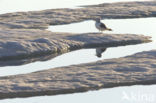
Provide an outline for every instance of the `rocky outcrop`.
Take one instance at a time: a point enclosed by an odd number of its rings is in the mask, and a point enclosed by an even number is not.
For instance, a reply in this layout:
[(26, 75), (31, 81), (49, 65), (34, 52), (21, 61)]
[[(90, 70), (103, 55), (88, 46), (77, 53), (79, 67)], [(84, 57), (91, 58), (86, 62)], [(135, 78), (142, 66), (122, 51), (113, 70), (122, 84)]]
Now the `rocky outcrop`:
[(0, 28), (4, 28), (19, 29), (23, 28), (24, 29), (45, 29), (50, 25), (68, 24), (69, 23), (78, 22), (86, 20), (91, 19), (98, 17), (100, 17), (104, 19), (109, 19), (114, 18), (112, 19), (123, 18), (131, 18), (150, 17), (155, 17), (156, 15), (156, 1), (151, 1), (145, 2), (141, 1), (143, 2), (133, 2), (113, 3), (108, 3), (97, 5), (90, 6), (88, 7), (76, 9), (52, 9), (40, 11), (21, 12), (11, 13), (4, 14), (0, 15)]
[(55, 68), (43, 71), (36, 72), (28, 74), (12, 76), (5, 77), (1, 77), (0, 80), (0, 97), (1, 99), (5, 98), (22, 97), (36, 96), (43, 95), (52, 95), (69, 93), (80, 92), (102, 88), (106, 88), (120, 86), (132, 85), (147, 84), (152, 84), (156, 83), (156, 50), (151, 50), (153, 51), (150, 51), (139, 53), (129, 56), (121, 58), (104, 60), (91, 63), (84, 64), (78, 65), (74, 65), (66, 67)]
[[(151, 1), (147, 2), (140, 2), (120, 3), (106, 4), (94, 5), (83, 8), (75, 9), (57, 9), (38, 11), (25, 12), (11, 13), (0, 15), (0, 65), (4, 66), (4, 65), (15, 62), (19, 59), (31, 59), (32, 57), (32, 61), (38, 60), (38, 57), (53, 54), (52, 56), (45, 57), (45, 59), (57, 56), (57, 53), (62, 53), (84, 48), (112, 47), (136, 44), (150, 42), (150, 37), (140, 35), (124, 34), (112, 34), (90, 33), (75, 34), (69, 33), (57, 33), (44, 30), (50, 25), (66, 24), (69, 23), (78, 22), (99, 17), (104, 18), (127, 18), (152, 17), (156, 16), (156, 1)], [(80, 92), (97, 89), (128, 85), (143, 84), (152, 84), (156, 83), (156, 50), (151, 51), (139, 53), (134, 55), (116, 59), (111, 59), (90, 63), (57, 68), (27, 74), (12, 76), (0, 77), (0, 99), (8, 98), (21, 97), (26, 97), (44, 95), (52, 95), (69, 93)], [(21, 63), (27, 63), (29, 62), (21, 61)], [(37, 59), (33, 59), (34, 57)]]
[(0, 61), (9, 60), (13, 60), (27, 58), (51, 54), (67, 52), (73, 50), (75, 50), (83, 48), (87, 48), (104, 47), (112, 47), (119, 46), (136, 44), (149, 42), (151, 41), (149, 37), (129, 34), (111, 34), (91, 33), (78, 34), (62, 33), (56, 33), (48, 31), (35, 29), (31, 30), (19, 29), (0, 29)]
[(132, 2), (126, 3), (128, 2), (116, 3), (109, 3), (97, 5), (94, 5), (87, 7), (76, 9), (52, 9), (40, 11), (21, 12), (2, 14), (0, 17), (0, 64), (4, 64), (1, 61), (14, 59), (28, 58), (33, 57), (50, 54), (66, 52), (73, 50), (84, 48), (103, 47), (109, 47), (127, 45), (136, 44), (150, 41), (146, 37), (134, 35), (111, 35), (95, 33), (80, 34), (60, 33), (56, 33), (45, 30), (49, 25), (54, 25), (71, 23), (91, 19), (98, 17), (105, 18), (124, 18), (145, 17), (156, 16), (156, 1), (149, 1), (147, 2)]

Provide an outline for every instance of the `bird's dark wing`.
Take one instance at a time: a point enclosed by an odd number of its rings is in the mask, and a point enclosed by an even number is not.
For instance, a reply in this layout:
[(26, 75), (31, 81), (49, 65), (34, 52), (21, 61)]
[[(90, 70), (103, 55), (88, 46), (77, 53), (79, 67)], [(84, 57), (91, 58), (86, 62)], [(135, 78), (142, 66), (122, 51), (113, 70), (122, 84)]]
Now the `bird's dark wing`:
[(102, 28), (106, 28), (106, 25), (104, 23), (100, 23), (100, 27)]

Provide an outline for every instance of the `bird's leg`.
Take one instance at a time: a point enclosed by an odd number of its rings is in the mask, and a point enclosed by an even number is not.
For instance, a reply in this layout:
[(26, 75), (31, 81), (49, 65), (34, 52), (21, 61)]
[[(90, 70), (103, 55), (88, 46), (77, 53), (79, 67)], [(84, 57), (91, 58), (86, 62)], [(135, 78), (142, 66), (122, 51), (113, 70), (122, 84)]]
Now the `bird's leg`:
[(100, 29), (100, 33), (103, 33), (102, 29), (101, 31)]
[(100, 33), (103, 33), (101, 32), (103, 31), (99, 30)]

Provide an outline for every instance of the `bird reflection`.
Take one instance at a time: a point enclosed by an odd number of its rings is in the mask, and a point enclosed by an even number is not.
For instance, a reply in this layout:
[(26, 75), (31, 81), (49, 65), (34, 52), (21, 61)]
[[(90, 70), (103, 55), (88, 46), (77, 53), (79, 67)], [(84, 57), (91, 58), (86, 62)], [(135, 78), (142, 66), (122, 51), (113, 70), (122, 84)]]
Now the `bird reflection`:
[(100, 58), (101, 56), (102, 58), (102, 53), (106, 51), (107, 48), (101, 47), (97, 48), (96, 49), (96, 56)]

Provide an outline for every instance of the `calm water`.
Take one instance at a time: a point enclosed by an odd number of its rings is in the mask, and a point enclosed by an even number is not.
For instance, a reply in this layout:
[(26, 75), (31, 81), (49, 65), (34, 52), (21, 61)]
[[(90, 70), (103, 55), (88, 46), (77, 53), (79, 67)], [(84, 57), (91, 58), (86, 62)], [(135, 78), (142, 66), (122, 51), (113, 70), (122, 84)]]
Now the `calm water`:
[(91, 91), (84, 93), (78, 93), (62, 95), (54, 96), (42, 96), (36, 97), (24, 98), (20, 98), (10, 99), (0, 100), (0, 103), (105, 103), (103, 102), (110, 103), (156, 103), (156, 92), (153, 91), (156, 89), (156, 85), (151, 85), (153, 86), (136, 86), (124, 87), (120, 87), (108, 89), (104, 89), (95, 91)]
[(78, 6), (87, 5), (97, 4), (104, 3), (104, 2), (107, 3), (117, 2), (124, 1), (151, 1), (149, 0), (0, 0), (0, 14), (8, 13), (11, 12), (28, 11), (41, 10), (48, 9), (65, 8), (77, 8)]
[[(138, 45), (124, 46), (120, 47), (108, 48), (103, 54), (102, 58), (98, 59), (95, 55), (95, 50), (93, 49), (85, 49), (72, 52), (64, 54), (53, 59), (48, 61), (31, 63), (26, 65), (19, 66), (3, 67), (0, 68), (0, 74), (1, 76), (17, 74), (26, 73), (32, 72), (40, 70), (52, 68), (61, 66), (65, 66), (74, 64), (85, 63), (95, 61), (102, 59), (115, 58), (121, 57), (133, 54), (139, 52), (149, 50), (156, 49), (155, 44), (156, 46), (156, 30), (153, 25), (156, 25), (156, 18), (144, 18), (140, 19), (128, 19), (122, 20), (124, 19), (112, 20), (103, 20), (103, 21), (106, 25), (114, 30), (113, 32), (107, 32), (110, 33), (128, 33), (143, 34), (148, 36), (152, 36), (153, 43), (140, 44)], [(0, 103), (19, 103), (23, 102), (28, 103), (26, 102), (33, 103), (45, 103), (49, 103), (55, 101), (55, 103), (60, 103), (64, 102), (73, 103), (87, 102), (91, 103), (100, 102), (106, 102), (115, 103), (113, 102), (122, 103), (155, 103), (156, 101), (156, 95), (155, 88), (156, 90), (156, 85), (151, 85), (153, 86), (140, 86), (120, 87), (108, 89), (103, 89), (96, 91), (92, 91), (84, 93), (79, 93), (62, 95), (54, 96), (43, 96), (27, 98), (22, 98), (10, 99), (0, 100)], [(61, 32), (73, 32), (77, 33), (84, 32), (97, 32), (97, 31), (94, 26), (94, 22), (92, 21), (88, 21), (84, 22), (72, 24), (59, 26), (53, 26), (53, 27), (52, 31), (56, 31), (61, 30)], [(79, 26), (79, 30), (76, 30), (77, 26)], [(71, 58), (75, 58), (74, 60)], [(77, 58), (75, 56), (76, 54)], [(50, 27), (49, 30), (51, 29)], [(72, 59), (72, 64), (71, 62)]]
[[(97, 58), (95, 55), (95, 49), (80, 50), (64, 54), (53, 59), (47, 61), (41, 62), (37, 62), (19, 66), (12, 66), (0, 67), (0, 76), (3, 76), (19, 74), (28, 73), (36, 71), (41, 70), (63, 66), (68, 66), (68, 65), (84, 63), (95, 61), (103, 59), (123, 57), (129, 55), (139, 52), (149, 50), (156, 49), (156, 29), (154, 28), (156, 24), (156, 18), (146, 18), (142, 19), (128, 19), (124, 20), (120, 19), (116, 20), (103, 20), (104, 23), (109, 27), (113, 29), (113, 32), (106, 32), (109, 33), (128, 33), (143, 34), (148, 36), (152, 36), (153, 42), (151, 43), (142, 44), (138, 45), (109, 48), (103, 54), (102, 58)], [(65, 95), (51, 96), (43, 96), (27, 98), (20, 98), (0, 100), (0, 103), (52, 103), (50, 102), (59, 103), (65, 102), (72, 103), (78, 103), (82, 102), (87, 103), (94, 103), (98, 102), (103, 103), (103, 102), (116, 103), (156, 103), (156, 95), (155, 88), (156, 90), (156, 85), (151, 86), (139, 86), (121, 87), (106, 89), (102, 89), (97, 91), (93, 91), (82, 93), (69, 94)], [(85, 0), (87, 1), (81, 0), (74, 0), (76, 1), (68, 0), (0, 0), (0, 14), (11, 12), (24, 11), (41, 10), (45, 9), (64, 8), (75, 8), (81, 5), (86, 5), (97, 4), (105, 2), (131, 1), (136, 1), (136, 0)], [(48, 28), (53, 31), (81, 33), (84, 32), (99, 32), (95, 29), (93, 21), (85, 21), (87, 22), (76, 23), (67, 25), (57, 26), (53, 26), (53, 28)], [(76, 54), (78, 58), (75, 57)], [(73, 60), (71, 64), (71, 59)], [(72, 58), (75, 58), (74, 61)], [(142, 0), (137, 0), (138, 1)]]
[[(75, 51), (68, 53), (66, 53), (53, 59), (47, 61), (41, 62), (36, 62), (20, 66), (12, 66), (0, 67), (0, 76), (2, 76), (18, 74), (28, 73), (41, 70), (58, 67), (71, 65), (74, 64), (86, 63), (95, 61), (103, 59), (115, 58), (122, 57), (129, 55), (131, 55), (138, 52), (145, 51), (149, 50), (156, 49), (156, 30), (154, 25), (156, 25), (156, 18), (143, 18), (141, 19), (128, 19), (122, 20), (124, 19), (112, 20), (104, 20), (103, 22), (109, 27), (113, 29), (113, 32), (107, 32), (110, 33), (124, 33), (143, 34), (148, 36), (152, 36), (153, 41), (152, 43), (148, 43), (135, 45), (125, 46), (109, 48), (103, 53), (102, 58), (97, 58), (95, 55), (95, 49), (86, 49)], [(94, 26), (94, 22), (92, 21), (85, 21), (87, 22), (76, 23), (67, 25), (57, 26), (53, 26), (53, 28), (48, 28), (51, 29), (53, 31), (57, 31), (61, 30), (63, 32), (78, 32), (76, 33), (85, 32), (97, 32), (96, 28)], [(71, 58), (75, 58), (74, 60)], [(76, 54), (77, 58), (75, 56)], [(71, 61), (72, 59), (72, 63)]]

